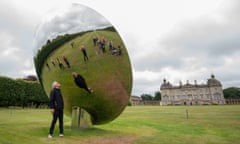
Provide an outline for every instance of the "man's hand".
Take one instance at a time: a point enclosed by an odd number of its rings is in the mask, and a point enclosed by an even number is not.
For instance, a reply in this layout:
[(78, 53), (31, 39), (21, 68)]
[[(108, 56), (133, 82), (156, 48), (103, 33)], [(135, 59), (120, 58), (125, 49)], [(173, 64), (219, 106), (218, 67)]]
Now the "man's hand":
[(50, 111), (53, 115), (55, 111), (54, 109), (50, 109)]

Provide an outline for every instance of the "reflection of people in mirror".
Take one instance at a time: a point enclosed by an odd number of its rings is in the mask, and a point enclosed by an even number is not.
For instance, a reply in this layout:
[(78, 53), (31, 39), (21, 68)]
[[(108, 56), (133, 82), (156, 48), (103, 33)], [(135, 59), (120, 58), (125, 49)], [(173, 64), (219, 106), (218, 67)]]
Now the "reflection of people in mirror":
[(85, 80), (81, 75), (76, 73), (77, 72), (73, 72), (72, 75), (74, 79), (75, 84), (79, 87), (85, 89), (88, 93), (92, 93), (94, 91), (90, 88), (88, 88), (88, 87)]
[(99, 38), (95, 37), (93, 39), (93, 45), (96, 46), (97, 46), (97, 43), (98, 39)]
[(86, 50), (84, 46), (81, 46), (81, 50), (83, 54), (84, 58), (84, 59), (85, 64), (88, 60), (88, 58)]
[(66, 64), (68, 67), (69, 68), (71, 68), (71, 66), (69, 62), (66, 57), (67, 56), (63, 56), (63, 59)]
[(109, 46), (109, 47), (110, 52), (113, 48), (113, 43), (111, 39), (108, 44)]
[(73, 49), (74, 45), (74, 42), (71, 42), (71, 46)]
[(46, 65), (49, 71), (50, 71), (50, 67), (48, 63), (46, 63)]
[(59, 68), (64, 70), (65, 69), (63, 64), (62, 63), (62, 62), (58, 56), (57, 61), (59, 65)]
[(118, 45), (118, 55), (122, 55), (122, 49), (120, 45)]
[(105, 40), (104, 35), (102, 38), (101, 36), (100, 42), (100, 46), (102, 50), (103, 53), (105, 53)]
[(55, 67), (55, 62), (52, 58), (51, 61), (51, 62), (54, 67)]
[(112, 50), (112, 55), (122, 55), (122, 49), (120, 45), (119, 44), (117, 48), (112, 47), (114, 48)]

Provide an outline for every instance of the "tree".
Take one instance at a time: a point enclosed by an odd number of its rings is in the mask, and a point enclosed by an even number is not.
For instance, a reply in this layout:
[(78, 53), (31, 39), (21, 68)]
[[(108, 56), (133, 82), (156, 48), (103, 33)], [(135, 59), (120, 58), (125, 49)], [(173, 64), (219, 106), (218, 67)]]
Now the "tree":
[(37, 81), (37, 77), (34, 75), (29, 75), (24, 78), (23, 79), (23, 80), (32, 81)]
[(0, 77), (0, 96), (1, 100), (0, 98), (2, 104), (4, 105), (11, 106), (9, 105), (14, 105), (18, 98), (17, 99), (17, 95), (14, 89), (18, 87), (16, 83), (13, 79), (6, 77)]
[(153, 100), (161, 100), (161, 95), (160, 91), (156, 91), (158, 92), (155, 92), (155, 96), (154, 96)]
[(24, 87), (25, 95), (27, 98), (27, 102), (30, 103), (34, 104), (36, 108), (38, 108), (40, 104), (44, 104), (48, 103), (48, 98), (44, 91), (39, 82), (35, 81), (24, 81)]
[(52, 41), (48, 39), (47, 42), (47, 44), (50, 44), (51, 42)]
[(153, 96), (149, 94), (142, 94), (141, 96), (142, 100), (153, 100)]
[(47, 101), (49, 101), (47, 96), (45, 92), (41, 86), (39, 82), (32, 82), (31, 86), (33, 89), (33, 93), (35, 94), (33, 98), (33, 101), (37, 109), (39, 107), (40, 105), (41, 104), (45, 104), (49, 102)]
[(1, 75), (0, 80), (0, 106), (3, 106), (7, 104), (7, 99), (8, 91), (6, 91), (7, 85), (5, 84), (8, 84), (11, 79), (6, 77), (2, 77)]
[(224, 96), (226, 98), (240, 98), (240, 89), (235, 87), (229, 87), (231, 88), (227, 88), (223, 90)]
[(27, 103), (26, 99), (25, 92), (23, 88), (24, 84), (23, 86), (24, 82), (23, 81), (15, 80), (14, 81), (14, 87), (12, 87), (12, 91), (13, 90), (15, 94), (15, 99), (18, 101), (16, 101), (11, 105), (18, 106), (22, 106), (24, 108), (26, 105), (26, 101)]

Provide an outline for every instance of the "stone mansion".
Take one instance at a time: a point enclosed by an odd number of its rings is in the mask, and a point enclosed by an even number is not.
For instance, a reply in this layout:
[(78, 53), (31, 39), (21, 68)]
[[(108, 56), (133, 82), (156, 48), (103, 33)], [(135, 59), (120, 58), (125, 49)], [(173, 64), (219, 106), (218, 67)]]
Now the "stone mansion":
[(161, 105), (212, 105), (225, 104), (225, 100), (223, 94), (222, 86), (219, 80), (215, 79), (215, 77), (212, 73), (211, 78), (208, 79), (206, 84), (197, 84), (197, 81), (195, 80), (194, 84), (190, 84), (187, 80), (187, 83), (183, 85), (181, 81), (179, 85), (180, 86), (174, 86), (169, 82), (167, 82), (165, 78), (163, 81), (160, 88), (162, 98)]

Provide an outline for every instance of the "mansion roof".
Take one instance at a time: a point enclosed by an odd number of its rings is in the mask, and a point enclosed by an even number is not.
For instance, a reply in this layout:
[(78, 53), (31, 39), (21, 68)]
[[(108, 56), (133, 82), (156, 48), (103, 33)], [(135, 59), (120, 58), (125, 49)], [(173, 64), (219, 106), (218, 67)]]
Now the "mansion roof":
[(187, 80), (187, 83), (183, 85), (181, 81), (180, 84), (177, 86), (173, 86), (170, 82), (166, 82), (166, 79), (164, 79), (162, 84), (160, 88), (161, 90), (166, 89), (174, 89), (189, 88), (196, 88), (196, 87), (200, 88), (203, 87), (201, 88), (208, 87), (216, 87), (214, 86), (220, 87), (222, 86), (221, 82), (219, 80), (215, 79), (215, 77), (212, 73), (211, 78), (208, 79), (206, 84), (197, 84), (197, 82), (195, 79), (194, 84), (190, 84)]

